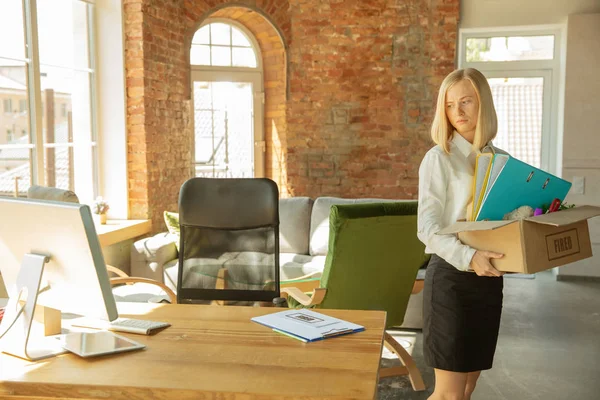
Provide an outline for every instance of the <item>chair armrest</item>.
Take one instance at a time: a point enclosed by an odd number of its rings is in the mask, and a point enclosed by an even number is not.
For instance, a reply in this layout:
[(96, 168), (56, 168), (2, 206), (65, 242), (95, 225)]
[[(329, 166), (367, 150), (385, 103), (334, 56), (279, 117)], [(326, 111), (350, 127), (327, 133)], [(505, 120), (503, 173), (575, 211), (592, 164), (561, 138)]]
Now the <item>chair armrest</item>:
[(311, 278), (305, 279), (299, 278), (282, 281), (280, 283), (280, 289), (287, 288), (297, 288), (303, 292), (310, 292), (315, 289), (320, 287), (320, 277), (316, 278)]
[(287, 288), (282, 288), (281, 291), (283, 297), (290, 296), (304, 306), (311, 306), (320, 304), (323, 300), (326, 294), (327, 289), (321, 288), (315, 288), (311, 296), (307, 295), (298, 288), (296, 287), (289, 287)]
[(129, 277), (129, 275), (120, 269), (111, 265), (107, 265), (109, 264), (106, 265), (107, 271), (113, 273), (119, 277), (125, 278)]
[(168, 233), (160, 233), (151, 237), (142, 239), (134, 242), (131, 248), (131, 275), (137, 277), (142, 277), (152, 279), (164, 284), (163, 266), (170, 261), (178, 258), (177, 248), (175, 244), (177, 237)]
[(160, 287), (168, 296), (170, 300), (171, 304), (177, 304), (177, 297), (175, 293), (163, 283), (150, 279), (145, 278), (129, 277), (120, 277), (116, 278), (111, 278), (110, 281), (111, 285), (124, 284), (143, 283), (155, 285)]

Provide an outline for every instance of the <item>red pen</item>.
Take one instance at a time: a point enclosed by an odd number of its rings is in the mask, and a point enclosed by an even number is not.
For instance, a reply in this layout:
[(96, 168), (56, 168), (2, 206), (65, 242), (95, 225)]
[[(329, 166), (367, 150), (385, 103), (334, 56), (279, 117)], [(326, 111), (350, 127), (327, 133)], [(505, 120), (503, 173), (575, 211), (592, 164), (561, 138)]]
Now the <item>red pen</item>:
[(561, 200), (557, 198), (555, 198), (552, 202), (547, 212), (547, 213), (551, 213), (559, 210), (561, 204)]

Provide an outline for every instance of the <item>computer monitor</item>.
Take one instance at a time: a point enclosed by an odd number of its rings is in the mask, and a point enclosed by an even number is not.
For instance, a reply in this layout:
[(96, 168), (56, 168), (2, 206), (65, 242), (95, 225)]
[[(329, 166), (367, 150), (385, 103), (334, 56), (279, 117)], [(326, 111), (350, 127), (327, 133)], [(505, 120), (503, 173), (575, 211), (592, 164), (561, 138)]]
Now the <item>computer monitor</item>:
[[(90, 210), (88, 205), (39, 200), (0, 198), (0, 270), (10, 299), (0, 330), (0, 334), (11, 321), (6, 321), (13, 310), (8, 308), (18, 296), (24, 297), (20, 288), (24, 286), (23, 281), (35, 284), (35, 264), (43, 265), (43, 274), (38, 282), (39, 288), (36, 304), (70, 313), (113, 321), (118, 317), (115, 299), (112, 293), (109, 277)], [(23, 330), (24, 321), (13, 325), (10, 330)], [(46, 263), (38, 261), (47, 255)], [(25, 356), (31, 360), (35, 357)]]

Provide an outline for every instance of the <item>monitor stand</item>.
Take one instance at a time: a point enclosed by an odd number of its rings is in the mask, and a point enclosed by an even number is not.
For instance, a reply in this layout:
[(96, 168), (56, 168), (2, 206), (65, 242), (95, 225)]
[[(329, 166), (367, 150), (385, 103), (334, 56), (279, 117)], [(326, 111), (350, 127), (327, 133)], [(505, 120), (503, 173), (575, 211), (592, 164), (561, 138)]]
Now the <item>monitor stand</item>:
[[(45, 335), (60, 333), (60, 311), (52, 309), (41, 310), (38, 306), (36, 317), (40, 315), (40, 311), (44, 312), (44, 317), (53, 316), (53, 321), (45, 317), (44, 326), (45, 332), (40, 329), (34, 329), (33, 318), (36, 311), (36, 305), (45, 262), (49, 262), (49, 256), (37, 254), (25, 254), (17, 279), (15, 294), (10, 298), (6, 307), (4, 316), (0, 325), (0, 334), (6, 332), (0, 341), (0, 351), (22, 358), (33, 361), (50, 357), (67, 352), (59, 345), (59, 341), (51, 337), (46, 337)], [(56, 317), (58, 317), (58, 330), (57, 326)]]

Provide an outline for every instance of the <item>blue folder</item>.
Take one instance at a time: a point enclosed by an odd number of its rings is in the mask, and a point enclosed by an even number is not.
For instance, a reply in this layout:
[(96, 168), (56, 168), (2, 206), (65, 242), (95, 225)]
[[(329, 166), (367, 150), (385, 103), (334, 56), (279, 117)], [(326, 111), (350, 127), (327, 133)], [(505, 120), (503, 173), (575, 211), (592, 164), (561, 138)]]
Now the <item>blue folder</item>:
[(510, 157), (502, 170), (492, 185), (480, 208), (476, 221), (489, 220), (502, 220), (504, 215), (519, 207), (527, 205), (535, 209), (549, 206), (556, 197), (562, 202), (570, 189), (571, 183), (514, 158)]

